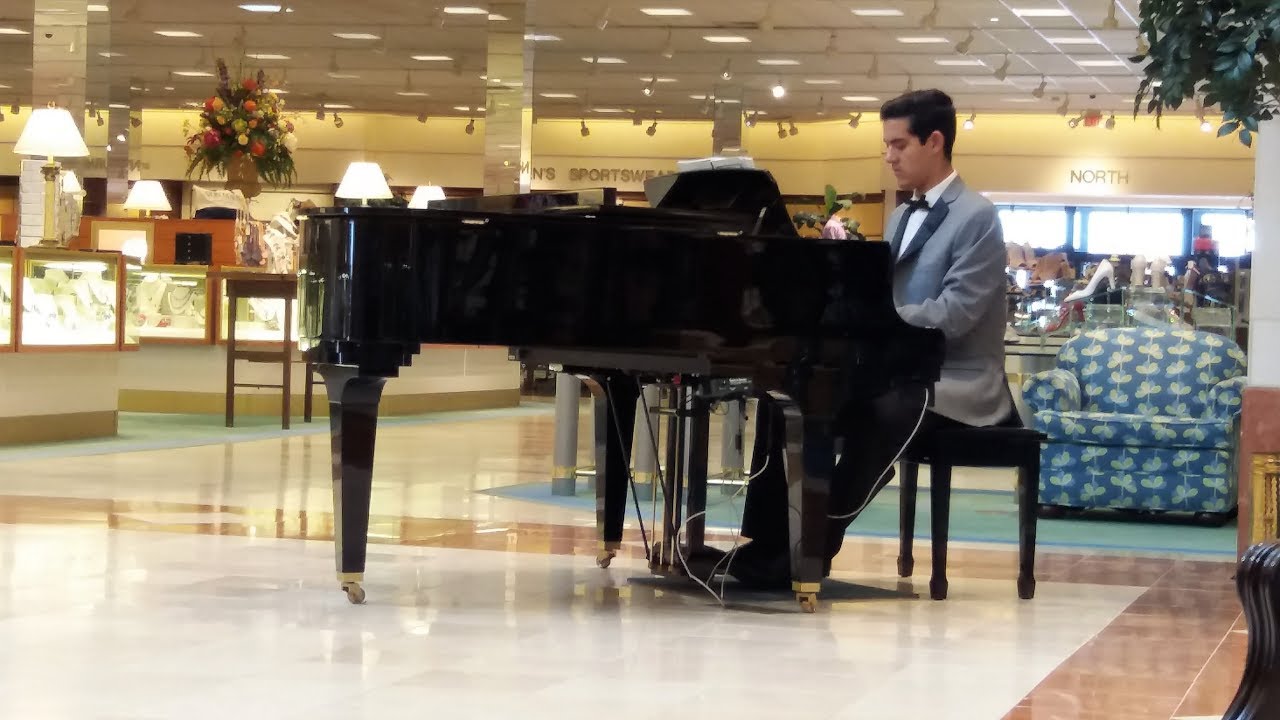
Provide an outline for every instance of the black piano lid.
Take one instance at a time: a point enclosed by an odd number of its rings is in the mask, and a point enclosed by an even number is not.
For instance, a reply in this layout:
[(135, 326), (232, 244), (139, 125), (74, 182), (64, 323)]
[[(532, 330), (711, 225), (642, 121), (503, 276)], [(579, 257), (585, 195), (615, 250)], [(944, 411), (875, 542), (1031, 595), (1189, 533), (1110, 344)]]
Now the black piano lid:
[(657, 177), (645, 182), (645, 192), (651, 206), (666, 210), (680, 210), (737, 215), (749, 220), (753, 231), (749, 234), (798, 235), (788, 213), (779, 188), (771, 174), (764, 170), (739, 168), (692, 171)]

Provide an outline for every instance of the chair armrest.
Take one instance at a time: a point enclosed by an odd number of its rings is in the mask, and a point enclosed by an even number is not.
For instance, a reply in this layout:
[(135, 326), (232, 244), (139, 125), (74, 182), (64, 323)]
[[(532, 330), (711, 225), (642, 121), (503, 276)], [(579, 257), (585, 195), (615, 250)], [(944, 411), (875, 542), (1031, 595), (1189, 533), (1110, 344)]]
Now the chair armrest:
[(1210, 390), (1206, 410), (1206, 417), (1222, 420), (1231, 420), (1239, 416), (1242, 410), (1243, 391), (1247, 384), (1245, 376), (1238, 376), (1216, 383)]
[(1081, 405), (1081, 391), (1079, 383), (1075, 376), (1068, 371), (1060, 368), (1056, 368), (1051, 370), (1037, 373), (1028, 378), (1022, 389), (1025, 402), (1032, 413), (1048, 410), (1061, 412), (1079, 410)]

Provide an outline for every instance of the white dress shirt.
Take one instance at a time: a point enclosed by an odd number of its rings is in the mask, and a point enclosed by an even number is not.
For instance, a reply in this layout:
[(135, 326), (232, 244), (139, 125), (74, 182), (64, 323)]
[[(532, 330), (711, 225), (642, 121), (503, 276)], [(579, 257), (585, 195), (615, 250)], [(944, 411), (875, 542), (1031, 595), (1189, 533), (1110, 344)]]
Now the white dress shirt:
[[(903, 256), (911, 244), (915, 236), (927, 217), (929, 211), (923, 210), (916, 210), (906, 219), (907, 225), (899, 251), (899, 259)], [(930, 208), (934, 207), (948, 187), (957, 177), (957, 172), (953, 170), (950, 175), (925, 193), (924, 197)]]

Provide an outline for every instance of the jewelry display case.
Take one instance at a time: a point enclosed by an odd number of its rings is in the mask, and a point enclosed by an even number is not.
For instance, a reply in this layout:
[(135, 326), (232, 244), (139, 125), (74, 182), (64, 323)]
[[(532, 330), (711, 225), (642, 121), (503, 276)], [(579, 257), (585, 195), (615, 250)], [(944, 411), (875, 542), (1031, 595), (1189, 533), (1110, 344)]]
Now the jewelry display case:
[(117, 252), (76, 251), (46, 248), (22, 248), (16, 250), (15, 258), (20, 282), (15, 287), (15, 308), (18, 351), (37, 349), (117, 350), (122, 349), (123, 329), (119, 309), (122, 298), (123, 256)]
[[(278, 344), (284, 342), (284, 317), (286, 301), (279, 297), (255, 297), (242, 295), (236, 299), (236, 338), (238, 343), (255, 342)], [(224, 276), (214, 275), (218, 286), (219, 319), (218, 342), (225, 343), (228, 337), (228, 320), (230, 316), (226, 275), (242, 279), (246, 277), (261, 277), (264, 287), (272, 288), (281, 281), (297, 282), (291, 277), (237, 268), (219, 272)], [(291, 342), (296, 343), (298, 339), (298, 304), (291, 301)], [(273, 290), (265, 294), (277, 295)]]
[(126, 286), (125, 344), (163, 342), (185, 344), (212, 344), (212, 336), (209, 318), (213, 304), (210, 292), (209, 268), (202, 265), (130, 265)]
[(0, 352), (11, 352), (15, 346), (14, 327), (14, 288), (17, 283), (17, 277), (14, 247), (0, 247)]

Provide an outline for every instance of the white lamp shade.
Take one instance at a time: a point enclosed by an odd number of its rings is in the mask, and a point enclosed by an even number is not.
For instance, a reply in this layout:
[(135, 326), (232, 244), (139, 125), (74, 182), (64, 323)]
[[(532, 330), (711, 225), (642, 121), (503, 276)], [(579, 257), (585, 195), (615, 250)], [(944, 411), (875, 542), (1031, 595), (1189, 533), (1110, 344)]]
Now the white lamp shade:
[(35, 109), (28, 118), (14, 149), (15, 154), (44, 157), (84, 157), (89, 155), (88, 148), (69, 111), (63, 108), (46, 107)]
[(336, 193), (336, 197), (346, 199), (389, 199), (393, 196), (380, 167), (377, 163), (367, 162), (353, 162), (349, 166)]
[(83, 194), (83, 189), (74, 171), (70, 170), (64, 170), (62, 174), (62, 190), (64, 194), (73, 195)]
[(160, 183), (153, 180), (140, 180), (134, 183), (123, 206), (125, 209), (132, 210), (161, 211), (168, 211), (172, 209), (168, 199)]
[(414, 208), (419, 209), (428, 208), (430, 201), (447, 199), (442, 187), (433, 185), (426, 186), (418, 186), (413, 194), (409, 203), (409, 208)]

